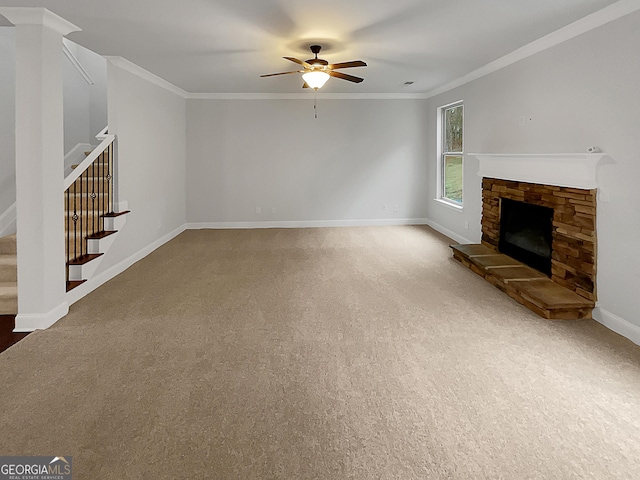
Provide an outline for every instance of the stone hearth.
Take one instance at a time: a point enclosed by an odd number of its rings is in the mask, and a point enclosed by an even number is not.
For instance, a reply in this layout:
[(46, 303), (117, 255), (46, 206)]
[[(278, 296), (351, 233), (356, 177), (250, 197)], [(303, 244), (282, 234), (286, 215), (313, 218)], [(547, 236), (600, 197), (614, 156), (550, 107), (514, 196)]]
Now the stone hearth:
[[(596, 165), (604, 155), (583, 154), (551, 155), (477, 155), (480, 162), (479, 174), (482, 178), (482, 244), (452, 245), (454, 258), (525, 306), (546, 318), (589, 318), (597, 298), (596, 279), (597, 238), (596, 233)], [(499, 252), (501, 203), (502, 198), (553, 208), (551, 258), (551, 277), (547, 276)]]

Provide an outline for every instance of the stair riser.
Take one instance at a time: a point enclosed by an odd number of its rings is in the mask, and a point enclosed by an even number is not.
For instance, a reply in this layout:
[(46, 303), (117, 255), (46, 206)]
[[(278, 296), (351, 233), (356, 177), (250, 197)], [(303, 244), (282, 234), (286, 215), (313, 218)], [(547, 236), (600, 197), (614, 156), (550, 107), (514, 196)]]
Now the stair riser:
[(84, 232), (86, 237), (87, 231), (89, 235), (95, 231), (99, 231), (103, 230), (103, 219), (99, 216), (91, 216), (87, 217), (83, 212), (82, 218), (82, 222), (79, 218), (74, 227), (74, 221), (72, 220), (67, 221), (66, 217), (64, 223), (65, 237), (67, 231), (71, 232), (71, 236), (75, 233), (80, 234)]
[(99, 238), (82, 239), (86, 245), (85, 253), (89, 256), (80, 259), (76, 262), (69, 263), (81, 263), (67, 266), (68, 270), (67, 292), (73, 297), (76, 291), (76, 288), (83, 284), (72, 284), (72, 282), (80, 282), (90, 280), (94, 275), (106, 252), (110, 249), (117, 236), (117, 231), (121, 229), (125, 222), (128, 211), (111, 215), (102, 219), (103, 223), (104, 231), (97, 235)]
[(78, 281), (88, 279), (92, 277), (96, 270), (99, 264), (101, 263), (104, 256), (101, 256), (85, 264), (81, 265), (69, 265), (69, 281)]
[(87, 240), (83, 240), (84, 244), (82, 246), (82, 251), (80, 241), (76, 245), (74, 250), (73, 242), (65, 245), (65, 254), (69, 254), (69, 260), (72, 260), (85, 254), (92, 253), (103, 253), (101, 252), (89, 251), (88, 243)]
[[(70, 187), (69, 196), (69, 204), (73, 206), (74, 201), (80, 202), (82, 200), (92, 200), (89, 196), (91, 193), (95, 193), (97, 197), (101, 198), (103, 202), (108, 203), (108, 200), (111, 200), (110, 188), (103, 188), (97, 185), (95, 187), (90, 184), (88, 189), (86, 183), (81, 189), (74, 190), (74, 186)], [(63, 197), (63, 204), (65, 209), (67, 209), (67, 193)], [(107, 198), (107, 200), (103, 199)]]
[(18, 304), (17, 297), (0, 297), (0, 315), (13, 315), (17, 314)]
[(99, 239), (87, 239), (87, 253), (92, 254), (103, 253), (109, 250), (111, 246), (115, 241), (116, 235), (110, 235), (106, 237)]
[(16, 239), (15, 235), (12, 235), (0, 238), (0, 254), (16, 254), (17, 251), (16, 246)]
[[(85, 236), (78, 233), (76, 237), (77, 241), (76, 251), (73, 250), (73, 236), (70, 237), (69, 242), (65, 237), (65, 252), (68, 252), (70, 261), (84, 254), (94, 254), (103, 253), (109, 250), (117, 235), (109, 235), (101, 238), (89, 239), (85, 239)], [(81, 241), (85, 242), (83, 245), (84, 250), (80, 252)]]
[(0, 238), (0, 253), (2, 256), (0, 259), (0, 315), (16, 315), (18, 310), (17, 293), (16, 235), (14, 234)]
[(94, 199), (91, 198), (85, 195), (86, 196), (75, 198), (71, 197), (68, 205), (65, 198), (64, 207), (65, 212), (70, 211), (77, 211), (81, 210), (85, 213), (88, 207), (90, 213), (94, 207), (97, 211), (99, 209), (105, 213), (111, 210), (109, 200), (106, 196), (98, 196)]
[[(95, 162), (91, 165), (95, 165), (96, 172), (98, 171), (103, 172), (101, 171), (107, 172), (108, 170), (108, 162)], [(75, 164), (71, 165), (72, 169), (76, 169), (79, 165), (80, 164)], [(90, 172), (92, 167), (89, 167)]]
[(0, 283), (11, 282), (17, 282), (17, 267), (13, 266), (0, 265)]
[(127, 220), (127, 215), (123, 215), (115, 217), (108, 217), (104, 218), (104, 226), (105, 230), (112, 231), (117, 231), (122, 229)]

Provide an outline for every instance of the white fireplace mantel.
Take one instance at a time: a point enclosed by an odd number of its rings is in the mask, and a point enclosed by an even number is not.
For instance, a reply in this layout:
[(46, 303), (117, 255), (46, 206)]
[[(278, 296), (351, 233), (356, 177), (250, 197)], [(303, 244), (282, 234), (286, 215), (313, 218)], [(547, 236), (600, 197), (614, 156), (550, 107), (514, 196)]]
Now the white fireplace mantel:
[(479, 159), (479, 168), (478, 175), (483, 177), (550, 185), (586, 189), (594, 189), (598, 187), (597, 182), (596, 169), (598, 162), (607, 155), (602, 153), (566, 154), (483, 154), (475, 153), (470, 155)]

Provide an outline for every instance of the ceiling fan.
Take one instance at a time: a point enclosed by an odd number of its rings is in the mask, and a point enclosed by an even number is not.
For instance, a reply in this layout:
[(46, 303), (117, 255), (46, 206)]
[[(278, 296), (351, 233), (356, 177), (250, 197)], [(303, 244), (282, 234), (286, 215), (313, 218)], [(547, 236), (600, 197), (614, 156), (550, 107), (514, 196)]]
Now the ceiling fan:
[(323, 86), (330, 77), (346, 80), (355, 83), (363, 82), (363, 78), (336, 71), (337, 69), (368, 66), (365, 62), (359, 60), (330, 64), (325, 60), (317, 57), (322, 47), (319, 45), (311, 45), (310, 50), (316, 57), (305, 61), (292, 57), (282, 57), (286, 59), (302, 66), (305, 70), (299, 70), (261, 75), (261, 77), (266, 77), (290, 74), (301, 73), (304, 81), (303, 88), (312, 88), (316, 91)]

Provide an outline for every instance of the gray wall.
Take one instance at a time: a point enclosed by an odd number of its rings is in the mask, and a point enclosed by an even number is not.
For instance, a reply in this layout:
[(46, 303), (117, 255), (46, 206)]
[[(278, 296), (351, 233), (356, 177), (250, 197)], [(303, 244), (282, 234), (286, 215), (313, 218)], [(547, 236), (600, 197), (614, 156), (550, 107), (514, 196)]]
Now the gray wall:
[(185, 140), (186, 110), (185, 99), (112, 64), (108, 65), (109, 130), (117, 136), (118, 145), (117, 180), (117, 195), (120, 201), (127, 201), (131, 213), (117, 240), (98, 268), (97, 275), (146, 249), (186, 223), (186, 184), (185, 180), (186, 164), (186, 145)]
[[(187, 101), (188, 189), (187, 199), (188, 221), (194, 223), (281, 222), (345, 222), (414, 218), (424, 218), (426, 211), (426, 164), (425, 160), (426, 102), (411, 100), (330, 100), (318, 95), (318, 118), (314, 119), (313, 98), (311, 93), (308, 100), (191, 100)], [(263, 209), (261, 214), (256, 214), (256, 207)]]
[(64, 129), (65, 133), (64, 144), (66, 154), (78, 144), (97, 144), (95, 137), (107, 124), (107, 66), (104, 58), (77, 44), (65, 39), (65, 43), (94, 81), (93, 85), (88, 84), (70, 61), (65, 56), (64, 63)]
[(16, 200), (15, 156), (15, 34), (14, 27), (0, 27), (0, 217)]
[[(428, 183), (429, 199), (435, 198), (436, 146), (435, 141), (436, 107), (458, 100), (465, 101), (465, 149), (467, 153), (579, 153), (594, 145), (610, 155), (615, 163), (601, 166), (598, 173), (601, 192), (597, 210), (598, 248), (598, 292), (600, 309), (596, 313), (603, 322), (640, 339), (640, 310), (637, 297), (637, 289), (640, 282), (640, 255), (631, 242), (640, 235), (640, 217), (638, 213), (640, 202), (640, 56), (637, 49), (640, 44), (640, 13), (634, 13), (473, 82), (428, 100), (429, 136), (428, 160), (431, 179)], [(463, 212), (456, 212), (432, 200), (428, 202), (427, 214), (429, 218), (458, 235), (478, 242), (480, 238), (481, 195), (481, 179), (477, 176), (478, 161), (466, 155), (464, 179), (465, 208)], [(521, 115), (527, 119), (524, 126), (518, 125)], [(469, 221), (470, 229), (464, 229), (464, 221)]]

